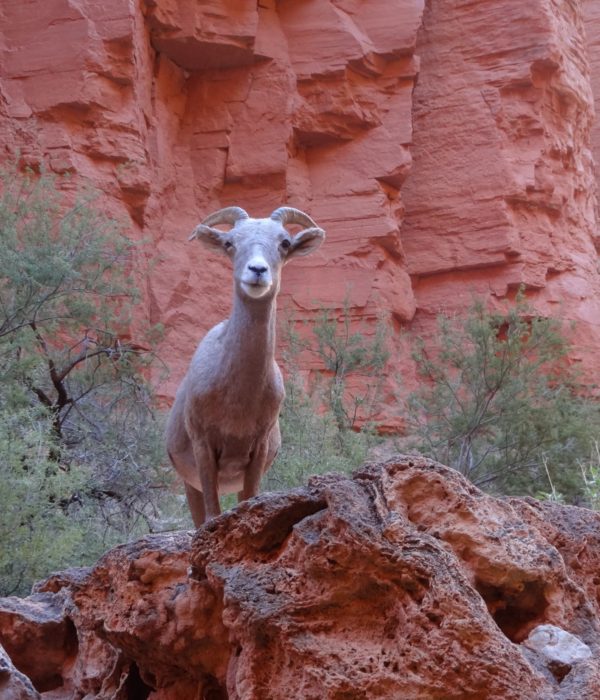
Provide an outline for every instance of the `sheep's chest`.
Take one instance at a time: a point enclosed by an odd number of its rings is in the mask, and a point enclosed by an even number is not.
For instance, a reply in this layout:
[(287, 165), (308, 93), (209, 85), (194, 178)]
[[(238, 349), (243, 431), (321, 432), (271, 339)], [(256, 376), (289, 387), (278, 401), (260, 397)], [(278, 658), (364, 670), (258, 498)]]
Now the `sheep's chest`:
[(199, 425), (210, 426), (211, 430), (219, 431), (221, 438), (253, 438), (267, 430), (279, 413), (281, 402), (283, 397), (274, 387), (268, 386), (259, 391), (250, 389), (246, 391), (240, 391), (238, 387), (222, 387), (196, 399), (193, 414)]
[(278, 381), (279, 377), (275, 376), (272, 380), (256, 382), (230, 381), (225, 382), (215, 381), (210, 389), (190, 395), (192, 403), (186, 411), (187, 416), (193, 421), (195, 432), (201, 434), (211, 433), (211, 440), (223, 444), (236, 444), (240, 442), (253, 442), (260, 436), (265, 434), (277, 419), (284, 396), (282, 384)]

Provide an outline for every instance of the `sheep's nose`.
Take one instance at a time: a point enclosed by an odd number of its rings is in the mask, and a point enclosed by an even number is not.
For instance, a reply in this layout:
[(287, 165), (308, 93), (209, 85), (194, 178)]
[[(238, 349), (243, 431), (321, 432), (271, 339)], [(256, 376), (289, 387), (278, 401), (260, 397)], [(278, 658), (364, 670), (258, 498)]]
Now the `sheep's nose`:
[(252, 264), (248, 265), (249, 270), (250, 270), (259, 276), (267, 271), (267, 266), (263, 265), (255, 264)]

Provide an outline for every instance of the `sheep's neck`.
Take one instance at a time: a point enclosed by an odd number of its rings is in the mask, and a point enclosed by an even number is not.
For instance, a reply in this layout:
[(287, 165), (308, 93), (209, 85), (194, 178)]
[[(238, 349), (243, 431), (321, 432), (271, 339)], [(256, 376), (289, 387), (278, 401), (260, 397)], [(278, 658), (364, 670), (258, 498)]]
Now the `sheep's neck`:
[(256, 383), (269, 374), (272, 369), (275, 348), (276, 320), (276, 306), (275, 297), (267, 301), (242, 300), (235, 294), (232, 312), (227, 326), (228, 344), (230, 351), (231, 365), (229, 370), (241, 383), (247, 378), (249, 382)]

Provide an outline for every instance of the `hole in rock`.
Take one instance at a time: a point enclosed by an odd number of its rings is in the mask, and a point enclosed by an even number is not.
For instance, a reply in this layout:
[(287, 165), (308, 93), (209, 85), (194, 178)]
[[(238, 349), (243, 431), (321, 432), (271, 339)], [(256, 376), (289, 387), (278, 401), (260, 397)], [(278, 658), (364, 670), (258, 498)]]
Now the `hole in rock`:
[(499, 587), (476, 579), (475, 586), (485, 603), (491, 615), (498, 626), (502, 631), (512, 642), (519, 643), (527, 637), (532, 628), (544, 622), (544, 616), (548, 603), (543, 582), (537, 581), (531, 581), (523, 583), (521, 589)]
[(43, 660), (36, 655), (22, 654), (13, 650), (10, 645), (6, 645), (9, 653), (16, 668), (30, 678), (31, 682), (40, 694), (60, 688), (64, 684), (63, 669), (72, 664), (78, 653), (78, 641), (77, 632), (74, 624), (70, 618), (65, 618), (64, 629), (49, 627), (41, 643), (43, 647)]
[(59, 673), (51, 675), (46, 675), (43, 680), (38, 682), (34, 683), (32, 679), (32, 683), (38, 692), (43, 693), (50, 691), (55, 690), (59, 688), (63, 685), (63, 676)]
[(294, 502), (282, 508), (270, 518), (264, 530), (255, 536), (255, 545), (260, 552), (270, 552), (279, 548), (291, 533), (294, 526), (301, 521), (308, 517), (324, 510), (327, 508), (327, 502), (318, 500), (314, 501), (307, 500)]
[(549, 665), (549, 669), (554, 676), (558, 682), (560, 684), (571, 670), (572, 666), (568, 664), (563, 664), (559, 662), (551, 662)]
[(202, 694), (202, 700), (227, 700), (228, 696), (225, 690), (214, 676), (208, 676), (204, 684)]
[(146, 700), (153, 690), (153, 689), (142, 680), (138, 667), (133, 661), (132, 661), (124, 689), (127, 700)]

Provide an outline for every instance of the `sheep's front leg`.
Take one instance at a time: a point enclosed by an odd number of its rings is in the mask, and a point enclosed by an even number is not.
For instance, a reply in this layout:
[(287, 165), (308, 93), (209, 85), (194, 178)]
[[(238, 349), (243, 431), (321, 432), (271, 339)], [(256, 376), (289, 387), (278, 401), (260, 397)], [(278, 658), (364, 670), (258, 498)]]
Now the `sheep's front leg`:
[(206, 518), (205, 512), (204, 497), (203, 493), (187, 483), (188, 482), (184, 482), (185, 491), (188, 504), (192, 517), (192, 519), (196, 528), (203, 524)]
[(243, 490), (238, 495), (238, 501), (246, 500), (258, 494), (259, 487), (261, 478), (264, 471), (267, 457), (268, 447), (268, 441), (265, 438), (258, 443), (251, 460), (244, 474)]
[(199, 473), (204, 501), (205, 519), (210, 519), (218, 516), (221, 512), (218, 493), (218, 467), (216, 457), (214, 452), (206, 442), (202, 441), (195, 441), (193, 445), (194, 456), (197, 468)]

